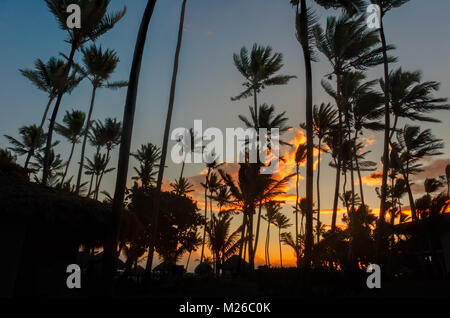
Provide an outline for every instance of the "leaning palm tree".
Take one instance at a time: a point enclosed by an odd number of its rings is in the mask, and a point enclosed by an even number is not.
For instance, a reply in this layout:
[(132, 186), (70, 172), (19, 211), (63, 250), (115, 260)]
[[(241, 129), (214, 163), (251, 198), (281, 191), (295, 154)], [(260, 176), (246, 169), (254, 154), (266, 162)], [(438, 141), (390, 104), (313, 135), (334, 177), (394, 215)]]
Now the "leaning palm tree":
[(92, 85), (92, 90), (90, 106), (87, 118), (86, 126), (84, 130), (84, 134), (78, 173), (77, 178), (77, 190), (80, 186), (84, 163), (86, 146), (91, 123), (91, 119), (97, 90), (103, 88), (117, 89), (121, 87), (125, 87), (128, 83), (124, 82), (109, 82), (110, 77), (115, 70), (120, 60), (119, 59), (115, 51), (107, 49), (103, 51), (102, 46), (98, 47), (94, 44), (87, 48), (82, 48), (84, 66), (82, 67), (77, 66), (80, 72), (87, 78), (88, 78)]
[[(390, 98), (391, 108), (391, 112), (394, 118), (389, 139), (391, 141), (397, 129), (399, 119), (403, 118), (415, 121), (440, 123), (440, 119), (424, 115), (439, 110), (450, 110), (450, 105), (446, 104), (447, 98), (435, 98), (432, 93), (437, 91), (440, 87), (440, 83), (432, 81), (421, 82), (422, 74), (418, 71), (412, 72), (404, 71), (401, 67), (390, 72), (389, 77), (389, 90), (388, 95)], [(380, 85), (383, 90), (385, 87), (384, 79), (380, 79)]]
[[(389, 48), (386, 41), (384, 25), (384, 18), (387, 12), (394, 8), (398, 8), (410, 0), (370, 0), (371, 3), (379, 6), (380, 12), (379, 22), (380, 26), (379, 31), (382, 47), (384, 71), (384, 95), (385, 99), (384, 102), (385, 106), (384, 113), (385, 120), (384, 145), (382, 161), (383, 163), (383, 169), (381, 191), (381, 198), (379, 218), (381, 222), (384, 222), (384, 217), (387, 207), (386, 203), (387, 195), (387, 182), (389, 170), (389, 161), (390, 157), (389, 153), (390, 135), (390, 100), (389, 89), (390, 85), (389, 68), (389, 63), (390, 63), (387, 52)], [(378, 245), (381, 244), (382, 233), (379, 231)]]
[[(314, 39), (312, 34), (312, 30), (317, 21), (317, 19), (309, 7), (308, 9), (306, 0), (290, 0), (291, 5), (295, 6), (295, 23), (297, 34), (297, 39), (302, 47), (305, 67), (306, 87), (306, 101), (305, 105), (306, 111), (307, 157), (306, 182), (307, 214), (307, 234), (305, 240), (305, 264), (309, 268), (312, 258), (313, 232), (313, 163), (314, 162), (313, 153), (314, 144), (313, 139), (313, 124), (312, 113), (313, 109), (312, 86), (312, 61), (315, 61), (314, 50)], [(325, 7), (342, 8), (350, 15), (352, 15), (359, 11), (363, 6), (363, 1), (359, 0), (314, 0), (320, 5)]]
[(423, 171), (422, 165), (419, 161), (425, 157), (434, 156), (442, 154), (440, 151), (444, 146), (441, 139), (437, 139), (431, 132), (429, 129), (421, 131), (420, 127), (407, 125), (397, 133), (397, 142), (392, 143), (392, 159), (399, 168), (406, 183), (411, 209), (413, 221), (417, 221), (417, 217), (411, 187), (410, 176), (422, 171)]
[(48, 94), (48, 102), (45, 108), (39, 127), (43, 128), (51, 105), (55, 98), (57, 97), (60, 90), (66, 93), (70, 93), (73, 91), (83, 78), (77, 75), (75, 70), (70, 77), (65, 81), (63, 77), (65, 72), (66, 64), (63, 60), (52, 57), (45, 64), (41, 59), (37, 59), (34, 64), (34, 69), (20, 69), (21, 74), (28, 79), (40, 90)]
[(280, 255), (280, 267), (283, 267), (282, 256), (282, 241), (281, 230), (289, 228), (291, 225), (289, 222), (289, 220), (285, 215), (280, 212), (278, 212), (274, 220), (274, 225), (278, 228), (279, 232), (278, 234)]
[[(74, 58), (76, 51), (86, 43), (90, 41), (96, 41), (102, 35), (106, 33), (113, 28), (116, 23), (125, 15), (126, 10), (125, 7), (122, 11), (112, 14), (107, 14), (107, 10), (110, 0), (45, 0), (48, 7), (57, 20), (61, 29), (68, 32), (69, 38), (67, 42), (71, 44), (71, 49), (63, 77), (62, 78), (63, 82), (67, 82), (68, 77), (74, 64)], [(48, 156), (49, 158), (52, 143), (53, 131), (56, 119), (64, 92), (59, 90), (58, 95), (50, 121), (45, 152), (45, 156), (42, 181), (45, 185), (48, 175)], [(80, 7), (81, 19), (82, 22), (80, 28), (70, 28), (67, 23), (70, 13), (66, 11), (69, 4), (75, 4)]]
[(168, 147), (170, 128), (175, 98), (176, 86), (180, 54), (183, 35), (186, 6), (187, 1), (183, 0), (180, 18), (177, 43), (175, 54), (173, 71), (171, 85), (167, 116), (166, 119), (162, 149), (161, 157), (156, 188), (156, 197), (154, 201), (153, 210), (152, 230), (151, 232), (149, 244), (149, 255), (146, 266), (146, 273), (150, 275), (152, 268), (154, 249), (154, 245), (156, 241), (157, 229), (158, 229), (159, 209), (161, 198), (161, 190)]
[(59, 134), (67, 139), (71, 144), (71, 149), (69, 157), (67, 161), (64, 173), (61, 179), (61, 185), (63, 185), (70, 165), (76, 144), (78, 143), (82, 133), (86, 116), (85, 112), (72, 110), (71, 112), (67, 112), (63, 119), (65, 125), (57, 124), (55, 126), (55, 131)]
[(313, 130), (318, 139), (318, 147), (317, 145), (318, 153), (317, 178), (316, 184), (317, 188), (317, 231), (318, 235), (317, 239), (319, 243), (320, 213), (320, 166), (321, 160), (322, 144), (323, 140), (327, 137), (331, 129), (336, 125), (337, 117), (337, 111), (332, 108), (331, 104), (326, 105), (323, 103), (318, 107), (316, 104), (313, 109)]
[(12, 147), (7, 148), (20, 156), (24, 155), (28, 156), (25, 162), (24, 168), (27, 169), (31, 159), (35, 154), (36, 150), (40, 152), (44, 146), (46, 137), (42, 129), (35, 125), (29, 126), (24, 126), (19, 129), (19, 133), (21, 136), (21, 141), (8, 135), (4, 135), (12, 146)]
[(117, 245), (119, 237), (122, 211), (124, 203), (124, 199), (127, 179), (134, 118), (139, 81), (141, 67), (145, 44), (149, 25), (157, 0), (148, 0), (143, 15), (137, 36), (130, 72), (128, 84), (128, 88), (124, 108), (123, 121), (123, 129), (119, 153), (119, 159), (117, 169), (116, 182), (112, 209), (113, 219), (113, 233), (112, 238), (105, 246), (105, 271), (109, 277), (109, 281), (112, 283), (114, 275), (115, 263), (114, 261), (117, 255)]

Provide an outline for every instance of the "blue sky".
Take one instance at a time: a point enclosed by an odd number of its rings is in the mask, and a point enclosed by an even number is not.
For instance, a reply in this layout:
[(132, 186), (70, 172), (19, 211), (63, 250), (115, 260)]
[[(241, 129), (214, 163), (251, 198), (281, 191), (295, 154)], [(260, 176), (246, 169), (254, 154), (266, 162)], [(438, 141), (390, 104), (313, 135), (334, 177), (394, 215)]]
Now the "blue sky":
[[(229, 99), (240, 92), (243, 79), (233, 66), (232, 55), (242, 47), (258, 43), (271, 46), (285, 56), (283, 73), (298, 76), (288, 86), (267, 88), (260, 96), (259, 101), (276, 105), (280, 111), (286, 111), (293, 127), (304, 121), (304, 72), (301, 49), (295, 38), (293, 10), (287, 0), (189, 0), (187, 6), (185, 32), (182, 50), (172, 127), (192, 127), (194, 119), (203, 119), (203, 127), (239, 127), (238, 114), (248, 114), (249, 99), (234, 103)], [(67, 54), (70, 48), (64, 41), (66, 34), (62, 31), (42, 0), (0, 0), (0, 135), (0, 147), (6, 147), (6, 140), (2, 134), (17, 135), (17, 127), (39, 122), (47, 102), (45, 94), (37, 90), (18, 72), (18, 68), (30, 68), (37, 57), (45, 60), (61, 52)], [(395, 55), (400, 59), (396, 65), (408, 70), (422, 70), (424, 79), (442, 82), (438, 97), (450, 96), (450, 51), (449, 26), (450, 0), (412, 0), (400, 9), (395, 9), (386, 16), (385, 25), (388, 42), (396, 45)], [(132, 147), (134, 151), (140, 144), (151, 142), (160, 145), (166, 115), (181, 0), (159, 0), (150, 27), (142, 68)], [(98, 43), (107, 48), (116, 49), (121, 61), (112, 80), (127, 80), (137, 32), (146, 0), (111, 0), (111, 10), (118, 10), (126, 5), (128, 10), (124, 19), (109, 33), (99, 39)], [(98, 93), (93, 118), (115, 117), (121, 120), (126, 90), (112, 91), (104, 89)], [(88, 111), (91, 87), (86, 80), (71, 96), (64, 96), (58, 119), (60, 122), (66, 110), (75, 109)], [(330, 100), (320, 87), (320, 80), (330, 69), (324, 58), (320, 56), (321, 62), (313, 64), (314, 86), (314, 103), (326, 102)], [(424, 126), (448, 142), (450, 113), (435, 113), (444, 123)], [(370, 148), (373, 152), (371, 159), (378, 162), (381, 155), (381, 135), (368, 133), (367, 137), (377, 140)], [(322, 198), (331, 198), (333, 177), (323, 181)], [(166, 176), (172, 180), (178, 175), (180, 167), (169, 162)], [(373, 186), (366, 189), (369, 205), (378, 206)], [(105, 188), (112, 193), (115, 174), (105, 177)], [(200, 165), (189, 165), (186, 174), (193, 176), (204, 168)], [(369, 72), (369, 79), (381, 77), (382, 67), (377, 67)], [(66, 159), (70, 148), (64, 143), (56, 149)], [(328, 14), (338, 14), (336, 10), (318, 10), (322, 22)], [(327, 167), (329, 159), (325, 158), (323, 176), (332, 175), (333, 170)], [(441, 159), (450, 158), (450, 151), (448, 147)], [(326, 208), (331, 207), (331, 199), (321, 204)], [(112, 164), (116, 164), (117, 151)], [(74, 163), (70, 172), (76, 171)], [(74, 158), (80, 157), (77, 151)]]

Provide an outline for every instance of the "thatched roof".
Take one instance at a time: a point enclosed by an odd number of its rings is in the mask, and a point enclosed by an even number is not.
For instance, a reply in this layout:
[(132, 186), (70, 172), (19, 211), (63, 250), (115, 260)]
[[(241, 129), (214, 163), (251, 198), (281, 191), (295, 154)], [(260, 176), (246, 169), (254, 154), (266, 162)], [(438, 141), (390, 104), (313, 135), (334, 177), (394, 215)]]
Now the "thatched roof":
[(94, 241), (101, 241), (111, 233), (111, 226), (112, 222), (111, 209), (108, 205), (100, 202), (58, 190), (49, 188), (12, 177), (8, 176), (0, 175), (0, 200), (1, 204), (0, 213), (0, 224), (22, 224), (26, 226), (42, 233), (55, 231), (74, 236), (81, 243), (91, 243)]

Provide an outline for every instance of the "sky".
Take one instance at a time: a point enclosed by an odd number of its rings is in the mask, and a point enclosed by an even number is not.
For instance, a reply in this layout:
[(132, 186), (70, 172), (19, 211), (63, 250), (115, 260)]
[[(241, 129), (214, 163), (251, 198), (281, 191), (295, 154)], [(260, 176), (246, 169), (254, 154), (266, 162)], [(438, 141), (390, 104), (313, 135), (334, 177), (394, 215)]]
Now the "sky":
[[(287, 85), (267, 88), (258, 96), (261, 103), (274, 104), (279, 112), (286, 111), (290, 126), (297, 128), (304, 120), (305, 83), (302, 51), (295, 37), (294, 12), (287, 0), (188, 0), (172, 127), (192, 127), (195, 119), (202, 119), (203, 127), (232, 128), (243, 126), (237, 117), (240, 113), (248, 116), (248, 106), (253, 102), (249, 99), (234, 102), (229, 99), (241, 92), (243, 79), (233, 64), (232, 55), (243, 46), (250, 47), (255, 43), (272, 46), (275, 52), (283, 52), (284, 66), (280, 73), (298, 76)], [(19, 73), (18, 68), (32, 68), (37, 57), (46, 60), (61, 53), (68, 54), (70, 49), (65, 36), (43, 1), (29, 0), (0, 0), (0, 147), (8, 147), (4, 134), (16, 136), (18, 127), (39, 122), (47, 101), (46, 94), (37, 90)], [(387, 41), (397, 47), (393, 54), (399, 58), (396, 66), (410, 71), (421, 70), (424, 79), (442, 82), (437, 97), (450, 97), (450, 41), (448, 36), (450, 4), (449, 0), (412, 0), (400, 8), (388, 13), (385, 20)], [(180, 0), (159, 0), (150, 25), (142, 67), (131, 151), (148, 142), (161, 145), (169, 96), (170, 85), (181, 4)], [(146, 0), (111, 0), (110, 9), (116, 11), (126, 6), (127, 13), (114, 29), (96, 42), (103, 47), (116, 50), (121, 60), (111, 80), (128, 80), (136, 37)], [(93, 115), (93, 119), (122, 118), (126, 89), (115, 91), (104, 89), (98, 92)], [(88, 111), (91, 91), (90, 83), (85, 81), (69, 96), (64, 96), (57, 121), (61, 122), (66, 111), (73, 109)], [(321, 198), (323, 210), (331, 209), (334, 190), (334, 170), (328, 166), (329, 157), (325, 156), (322, 162)], [(313, 65), (313, 96), (315, 104), (331, 101), (321, 88), (320, 81), (331, 70), (324, 57), (319, 55), (320, 61)], [(450, 160), (450, 148), (446, 147), (443, 155), (426, 161), (426, 172), (416, 177), (416, 192), (421, 193), (420, 181), (427, 177), (443, 174), (443, 168)], [(424, 128), (431, 128), (434, 134), (449, 143), (450, 111), (433, 114), (443, 122), (431, 125), (416, 123)], [(366, 132), (364, 136), (368, 150), (372, 151), (369, 159), (379, 163), (382, 150), (382, 134)], [(187, 165), (185, 174), (194, 182), (200, 182), (204, 164)], [(365, 186), (366, 201), (373, 209), (379, 205), (375, 190), (376, 182)], [(166, 180), (173, 180), (179, 175), (181, 167), (169, 161), (165, 176)], [(112, 193), (114, 188), (115, 172), (104, 177), (104, 188)], [(65, 141), (55, 149), (66, 161), (70, 148)], [(368, 80), (382, 77), (382, 66), (368, 71)], [(338, 11), (317, 9), (322, 24), (328, 15), (340, 13)], [(77, 167), (74, 160), (68, 173), (75, 174)], [(133, 175), (132, 167), (136, 164), (133, 158), (130, 162), (129, 177)], [(117, 150), (113, 153), (112, 166), (117, 164)], [(300, 191), (304, 194), (304, 183), (300, 181)], [(78, 146), (73, 158), (80, 157)], [(330, 216), (325, 213), (324, 222), (329, 222)], [(293, 257), (286, 247), (286, 258)], [(292, 133), (286, 137), (292, 140), (296, 137)], [(88, 157), (93, 155), (93, 149), (88, 149)], [(275, 252), (277, 241), (273, 240)], [(289, 208), (284, 212), (291, 214)], [(275, 263), (278, 256), (274, 253)]]

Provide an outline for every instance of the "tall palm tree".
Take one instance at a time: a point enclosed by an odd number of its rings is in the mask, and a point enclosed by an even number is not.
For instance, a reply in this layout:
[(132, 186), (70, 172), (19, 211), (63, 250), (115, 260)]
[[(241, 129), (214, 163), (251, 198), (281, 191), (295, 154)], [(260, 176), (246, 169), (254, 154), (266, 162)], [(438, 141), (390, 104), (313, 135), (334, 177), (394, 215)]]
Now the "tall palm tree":
[[(57, 20), (61, 29), (68, 32), (69, 38), (67, 42), (71, 44), (71, 49), (63, 77), (63, 82), (66, 82), (74, 63), (75, 52), (86, 43), (90, 41), (96, 41), (102, 35), (111, 30), (118, 21), (122, 19), (126, 12), (126, 8), (119, 12), (112, 14), (107, 14), (107, 10), (110, 0), (71, 0), (70, 3), (66, 0), (45, 0), (48, 7)], [(59, 90), (58, 95), (50, 121), (47, 140), (42, 181), (45, 185), (48, 175), (48, 158), (50, 154), (54, 126), (64, 92)], [(80, 7), (81, 19), (82, 23), (80, 28), (70, 28), (67, 24), (67, 20), (70, 14), (67, 10), (68, 4), (75, 4)]]
[(92, 160), (91, 161), (88, 157), (87, 159), (87, 163), (85, 166), (86, 171), (85, 174), (88, 175), (94, 176), (95, 178), (94, 185), (95, 183), (95, 189), (93, 190), (94, 194), (94, 198), (96, 199), (98, 198), (99, 184), (100, 177), (104, 174), (106, 174), (113, 171), (115, 169), (113, 168), (107, 168), (108, 162), (106, 155), (107, 154), (100, 154), (98, 153), (94, 155), (94, 159)]
[(134, 169), (137, 175), (131, 179), (141, 181), (142, 187), (147, 189), (150, 188), (155, 181), (155, 177), (157, 172), (158, 163), (161, 157), (161, 152), (160, 148), (150, 143), (145, 145), (141, 145), (140, 149), (138, 149), (136, 153), (132, 153), (131, 156), (138, 160), (140, 165), (137, 169), (136, 166)]
[[(307, 150), (307, 146), (305, 142), (304, 144), (300, 144), (297, 148), (295, 156), (296, 170), (296, 195), (295, 216), (295, 227), (296, 239), (298, 239), (299, 235), (299, 229), (298, 214), (300, 210), (299, 205), (300, 198), (299, 193), (299, 179), (300, 175), (299, 171), (300, 165), (306, 160)], [(297, 257), (297, 267), (300, 267), (300, 257)]]
[(391, 156), (399, 168), (406, 183), (413, 219), (413, 221), (417, 221), (417, 217), (411, 187), (410, 176), (422, 171), (423, 171), (420, 161), (422, 158), (430, 156), (434, 156), (442, 154), (440, 151), (444, 146), (442, 140), (435, 138), (429, 129), (421, 131), (420, 127), (416, 126), (409, 126), (407, 125), (397, 133), (397, 142), (392, 144), (392, 152), (395, 153)]
[(21, 141), (8, 135), (4, 135), (7, 140), (11, 143), (13, 147), (7, 148), (20, 156), (27, 155), (27, 158), (25, 163), (24, 168), (27, 169), (31, 158), (35, 155), (36, 149), (39, 153), (41, 151), (45, 143), (46, 138), (46, 134), (44, 133), (43, 129), (35, 125), (19, 127), (19, 133), (21, 136)]
[(161, 157), (156, 188), (156, 197), (154, 201), (153, 211), (152, 230), (149, 243), (149, 255), (146, 266), (146, 273), (150, 274), (152, 269), (153, 257), (158, 225), (159, 211), (161, 196), (161, 188), (163, 179), (165, 163), (167, 154), (170, 129), (175, 98), (176, 87), (179, 64), (179, 60), (183, 36), (185, 14), (187, 1), (183, 0), (180, 18), (177, 43), (175, 54), (169, 101), (168, 109), (165, 126)]
[(281, 205), (277, 202), (269, 201), (264, 205), (265, 207), (266, 212), (264, 216), (263, 217), (267, 222), (266, 240), (265, 243), (265, 255), (266, 265), (270, 267), (270, 252), (269, 248), (270, 240), (270, 225), (274, 225), (275, 224), (275, 220), (278, 214), (281, 209)]
[(78, 173), (77, 178), (77, 189), (79, 189), (83, 170), (86, 146), (88, 138), (88, 135), (92, 121), (91, 122), (92, 113), (94, 108), (96, 93), (98, 89), (104, 88), (117, 89), (121, 87), (125, 87), (128, 83), (124, 82), (115, 82), (111, 83), (107, 81), (114, 72), (120, 60), (119, 59), (115, 51), (107, 49), (103, 51), (102, 46), (98, 47), (94, 44), (89, 47), (82, 49), (83, 57), (83, 67), (76, 66), (84, 76), (89, 79), (92, 85), (92, 91), (90, 105), (85, 129), (84, 130), (84, 134)]
[[(103, 123), (99, 120), (94, 122), (90, 129), (88, 137), (91, 145), (92, 146), (96, 149), (94, 156), (94, 157), (100, 155), (101, 149), (106, 146), (107, 139), (105, 131), (105, 127)], [(89, 197), (92, 193), (95, 197), (96, 184), (94, 184), (94, 174), (91, 174), (90, 184), (89, 189), (88, 195)], [(93, 187), (94, 185), (94, 191), (93, 189), (92, 191)], [(75, 188), (76, 190), (76, 185)]]
[[(389, 70), (389, 65), (390, 61), (388, 57), (388, 47), (385, 34), (384, 23), (384, 18), (387, 12), (394, 8), (396, 8), (408, 2), (410, 0), (370, 0), (372, 4), (378, 5), (380, 9), (380, 26), (379, 31), (382, 47), (384, 71), (384, 89), (385, 107), (384, 112), (385, 122), (384, 145), (382, 161), (383, 161), (383, 169), (381, 191), (381, 199), (380, 206), (379, 221), (383, 224), (386, 210), (387, 186), (387, 181), (389, 169), (389, 161), (390, 157), (389, 153), (390, 133), (390, 100), (389, 89), (390, 85)], [(382, 233), (379, 230), (378, 246), (381, 246)]]
[(313, 130), (318, 139), (318, 147), (317, 145), (318, 153), (317, 180), (316, 182), (317, 190), (317, 238), (318, 244), (320, 239), (319, 235), (320, 221), (320, 168), (322, 147), (322, 143), (324, 139), (329, 133), (332, 128), (336, 125), (337, 117), (337, 111), (332, 108), (331, 104), (326, 105), (323, 103), (318, 107), (316, 104), (313, 109)]
[(124, 203), (124, 199), (127, 179), (133, 127), (139, 81), (143, 55), (150, 21), (152, 17), (157, 0), (148, 0), (141, 21), (137, 37), (129, 76), (128, 87), (124, 108), (123, 121), (123, 128), (119, 154), (119, 159), (117, 167), (116, 183), (112, 208), (113, 220), (113, 234), (111, 240), (105, 243), (105, 257), (104, 268), (105, 272), (108, 276), (110, 284), (112, 284), (115, 266), (115, 259), (117, 255), (117, 244), (119, 237), (122, 211)]
[[(290, 0), (291, 5), (295, 6), (295, 23), (297, 34), (297, 39), (303, 50), (303, 54), (305, 67), (306, 89), (306, 101), (305, 105), (306, 111), (307, 158), (306, 181), (307, 215), (307, 234), (305, 240), (305, 265), (309, 268), (312, 258), (313, 232), (313, 162), (313, 150), (314, 146), (313, 141), (313, 127), (312, 112), (313, 108), (312, 89), (312, 63), (315, 59), (313, 50), (314, 44), (314, 39), (312, 34), (312, 30), (317, 21), (317, 19), (309, 8), (307, 7), (306, 0)], [(363, 1), (359, 0), (315, 0), (318, 4), (325, 7), (342, 8), (350, 15), (355, 14), (363, 5)]]
[(233, 57), (235, 66), (246, 80), (242, 85), (247, 88), (236, 97), (230, 98), (234, 101), (253, 96), (254, 101), (252, 117), (258, 118), (258, 105), (257, 94), (259, 93), (268, 86), (281, 85), (286, 85), (292, 78), (296, 78), (296, 76), (281, 75), (275, 75), (283, 66), (283, 55), (280, 53), (276, 53), (272, 54), (272, 48), (269, 46), (265, 47), (255, 44), (254, 44), (250, 53), (248, 51), (245, 47), (242, 47), (239, 54), (234, 54)]
[(289, 228), (291, 225), (289, 222), (289, 220), (285, 215), (280, 212), (278, 212), (274, 220), (274, 224), (278, 229), (279, 230), (278, 237), (279, 241), (280, 261), (280, 267), (283, 267), (282, 256), (282, 244), (281, 230)]
[(71, 112), (67, 111), (63, 119), (65, 125), (55, 124), (55, 131), (59, 134), (67, 139), (71, 144), (71, 149), (69, 157), (67, 161), (64, 173), (61, 179), (61, 185), (63, 185), (70, 165), (76, 144), (79, 143), (79, 140), (82, 133), (86, 116), (85, 112), (72, 110)]
[[(52, 148), (49, 159), (50, 160), (48, 181), (48, 185), (52, 187), (57, 186), (58, 182), (57, 178), (62, 174), (60, 170), (64, 167), (63, 162), (60, 154), (56, 154), (53, 148)], [(42, 152), (35, 155), (36, 162), (32, 162), (30, 165), (35, 169), (36, 173), (43, 169), (44, 165), (44, 156)], [(35, 174), (35, 182), (41, 182)]]

